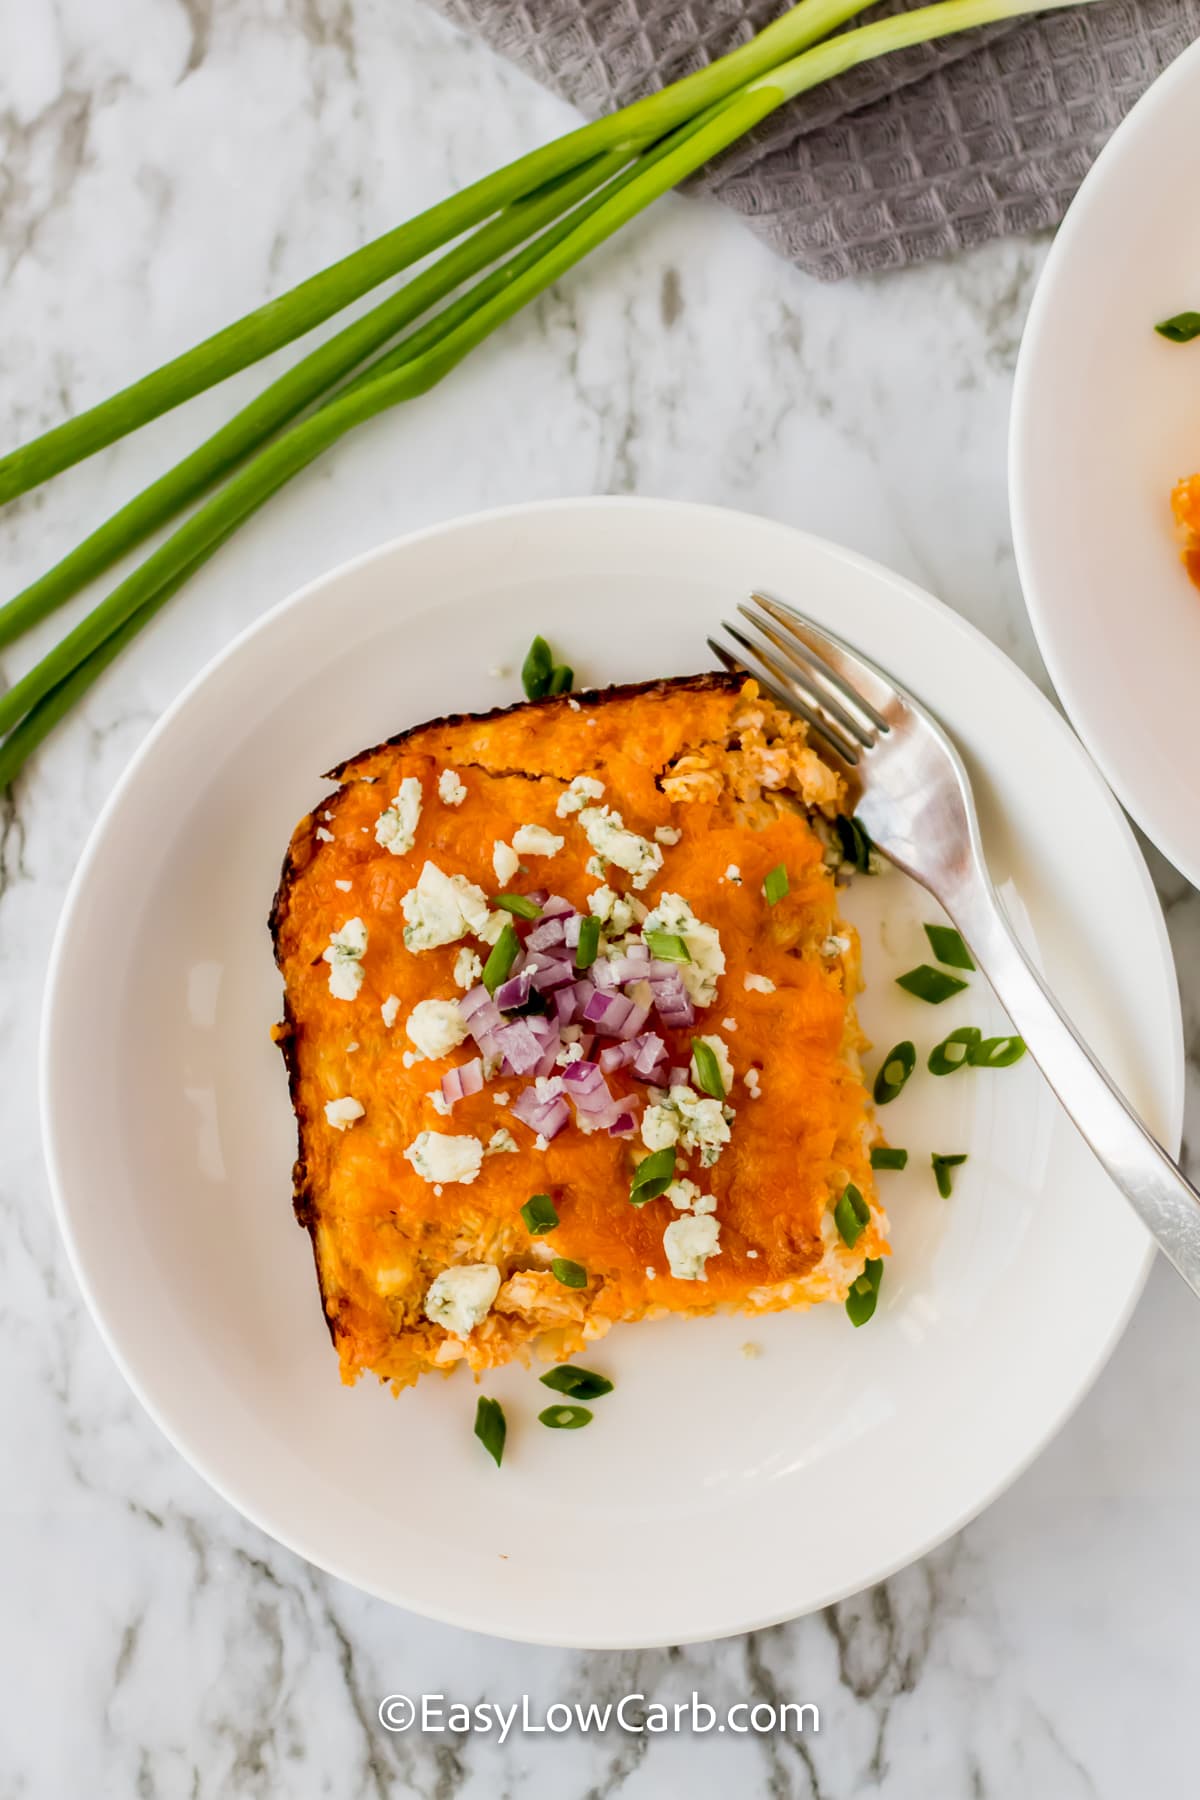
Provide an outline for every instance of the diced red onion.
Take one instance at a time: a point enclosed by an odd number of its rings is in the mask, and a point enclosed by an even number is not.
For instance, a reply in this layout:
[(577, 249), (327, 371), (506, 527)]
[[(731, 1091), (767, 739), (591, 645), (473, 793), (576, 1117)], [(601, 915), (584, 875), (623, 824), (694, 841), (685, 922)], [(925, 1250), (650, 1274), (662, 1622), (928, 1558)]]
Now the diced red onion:
[(619, 986), (613, 962), (605, 957), (598, 957), (591, 967), (589, 972), (592, 982), (595, 987), (607, 990), (612, 990)]
[(476, 1009), (468, 1023), (468, 1028), (478, 1047), (487, 1054), (490, 1046), (484, 1040), (491, 1040), (505, 1024), (503, 1016), (490, 998), (487, 1005)]
[(665, 1046), (662, 1039), (655, 1032), (647, 1032), (633, 1039), (625, 1048), (632, 1052), (631, 1059), (635, 1073), (646, 1078), (662, 1059), (665, 1052)]
[(579, 1008), (573, 985), (569, 987), (560, 987), (553, 992), (553, 1000), (557, 1017), (560, 1025), (573, 1022)]
[(544, 1015), (535, 1014), (528, 1017), (526, 1021), (535, 1038), (544, 1045), (552, 1040), (558, 1046), (560, 1040), (559, 1028), (556, 1020)]
[(583, 1016), (584, 1020), (592, 1024), (603, 1034), (615, 1036), (634, 1010), (632, 1003), (619, 994), (609, 994), (597, 989), (585, 1008)]
[(547, 1100), (539, 1099), (535, 1088), (531, 1085), (523, 1090), (512, 1107), (513, 1115), (535, 1132), (549, 1139), (557, 1135), (570, 1118), (570, 1109), (564, 1097), (558, 1094)]
[(616, 1117), (608, 1127), (611, 1136), (628, 1136), (637, 1130), (641, 1102), (638, 1096), (627, 1096), (616, 1102)]
[(669, 1070), (668, 1086), (686, 1085), (689, 1081), (689, 1069), (682, 1066), (671, 1066)]
[(532, 951), (542, 951), (563, 943), (564, 927), (562, 919), (557, 917), (546, 920), (545, 916), (530, 932), (526, 940), (526, 947)]
[(625, 1021), (619, 1026), (617, 1034), (620, 1038), (633, 1039), (640, 1034), (649, 1016), (650, 1007), (630, 1002), (631, 1011)]
[(510, 1011), (525, 1005), (528, 1001), (535, 971), (527, 966), (517, 975), (509, 978), (496, 989), (494, 997), (494, 1005), (501, 1011)]
[(620, 1068), (632, 1065), (637, 1054), (636, 1045), (632, 1042), (621, 1042), (604, 1048), (599, 1055), (599, 1066), (603, 1072), (610, 1073)]
[(494, 1033), (495, 1041), (503, 1055), (509, 1068), (516, 1074), (530, 1074), (542, 1060), (544, 1046), (536, 1034), (531, 1030), (529, 1020), (518, 1019), (505, 1024)]
[(650, 965), (645, 957), (639, 958), (629, 953), (610, 959), (610, 967), (615, 980), (620, 985), (637, 980), (646, 979)]
[(579, 1059), (567, 1065), (563, 1072), (562, 1079), (574, 1092), (579, 1093), (604, 1087), (603, 1076), (598, 1064), (584, 1059)]
[(537, 889), (527, 891), (525, 896), (528, 900), (542, 908), (549, 897), (547, 890)]
[(491, 1003), (491, 997), (486, 989), (482, 984), (478, 984), (467, 992), (459, 1002), (459, 1010), (464, 1020), (469, 1020), (480, 1007)]
[(549, 894), (542, 904), (542, 914), (544, 921), (556, 917), (565, 917), (573, 914), (575, 910), (570, 901), (558, 894)]
[(533, 1071), (535, 1077), (549, 1076), (555, 1070), (561, 1045), (555, 1041), (546, 1046), (541, 1059)]
[(441, 1090), (443, 1099), (452, 1107), (459, 1100), (480, 1092), (484, 1085), (482, 1058), (477, 1057), (467, 1063), (451, 1069), (442, 1077)]
[(648, 1085), (664, 1087), (668, 1084), (669, 1066), (665, 1054), (662, 1058), (644, 1077)]
[(582, 916), (576, 913), (571, 916), (567, 917), (564, 924), (564, 942), (573, 949), (578, 946)]
[(574, 982), (574, 971), (571, 963), (544, 958), (540, 966), (532, 972), (532, 984), (539, 992), (548, 993)]

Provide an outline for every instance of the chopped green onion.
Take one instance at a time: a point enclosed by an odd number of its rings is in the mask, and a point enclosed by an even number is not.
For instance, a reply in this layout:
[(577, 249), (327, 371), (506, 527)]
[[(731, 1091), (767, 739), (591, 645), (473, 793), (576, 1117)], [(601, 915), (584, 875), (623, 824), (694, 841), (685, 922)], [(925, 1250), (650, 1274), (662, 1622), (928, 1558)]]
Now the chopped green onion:
[(585, 970), (593, 965), (597, 957), (600, 938), (600, 920), (597, 916), (589, 915), (581, 918), (578, 941), (574, 961), (577, 970)]
[(496, 990), (507, 978), (520, 952), (520, 944), (514, 928), (510, 922), (506, 922), (484, 965), (482, 980), (489, 995), (494, 994)]
[(538, 1414), (539, 1422), (551, 1429), (565, 1429), (572, 1430), (582, 1428), (591, 1422), (594, 1415), (587, 1407), (577, 1406), (552, 1406)]
[(859, 872), (868, 873), (870, 869), (870, 860), (873, 844), (869, 834), (856, 818), (839, 814), (835, 819), (834, 824), (839, 838), (843, 862), (852, 866)]
[(768, 904), (772, 906), (789, 893), (790, 887), (786, 866), (780, 863), (768, 872), (763, 883), (763, 892)]
[(985, 1068), (1001, 1068), (1011, 1066), (1020, 1060), (1026, 1052), (1026, 1044), (1020, 1036), (1012, 1035), (989, 1038), (982, 1041), (971, 1051), (969, 1058), (971, 1066)]
[(691, 961), (690, 953), (683, 938), (679, 935), (659, 930), (651, 930), (643, 933), (643, 941), (653, 957), (662, 960), (686, 963)]
[(864, 1272), (852, 1285), (845, 1303), (845, 1310), (853, 1325), (857, 1328), (869, 1321), (874, 1314), (883, 1273), (883, 1259), (868, 1259), (864, 1266)]
[(477, 1404), (474, 1433), (499, 1468), (501, 1464), (506, 1438), (506, 1419), (499, 1401), (480, 1395)]
[(671, 1146), (653, 1152), (642, 1160), (635, 1171), (630, 1193), (630, 1200), (633, 1205), (640, 1206), (664, 1193), (674, 1179), (675, 1165), (675, 1151)]
[(552, 671), (547, 692), (551, 696), (558, 696), (569, 692), (574, 683), (574, 669), (567, 665), (555, 665)]
[(916, 997), (936, 1006), (966, 988), (968, 984), (960, 978), (948, 975), (928, 964), (923, 964), (897, 978), (898, 985)]
[(924, 930), (938, 963), (973, 972), (976, 966), (961, 936), (955, 928), (935, 924), (924, 924)]
[(834, 1220), (843, 1242), (851, 1249), (863, 1230), (870, 1222), (870, 1209), (857, 1187), (851, 1183), (845, 1189), (834, 1209)]
[(945, 1076), (964, 1068), (972, 1061), (973, 1053), (981, 1042), (981, 1032), (976, 1027), (962, 1027), (952, 1032), (931, 1051), (928, 1060), (929, 1071), (936, 1076)]
[(1154, 329), (1157, 333), (1173, 343), (1187, 343), (1200, 335), (1200, 313), (1193, 311), (1184, 311), (1155, 325)]
[(909, 1153), (907, 1149), (878, 1145), (872, 1148), (870, 1154), (870, 1163), (873, 1170), (902, 1170), (906, 1167)]
[(550, 1195), (545, 1194), (535, 1194), (520, 1209), (521, 1216), (531, 1236), (544, 1235), (558, 1227), (560, 1220)]
[(577, 1262), (563, 1258), (554, 1258), (550, 1265), (552, 1274), (562, 1285), (572, 1288), (581, 1288), (586, 1286), (588, 1278), (586, 1269)]
[(941, 1154), (935, 1153), (930, 1157), (939, 1193), (944, 1198), (951, 1197), (953, 1183), (952, 1170), (967, 1161), (967, 1153), (951, 1154)]
[(523, 919), (534, 920), (541, 917), (542, 909), (537, 903), (524, 896), (511, 893), (502, 893), (493, 897), (492, 905)]
[(549, 693), (554, 665), (549, 643), (538, 634), (533, 639), (522, 666), (521, 678), (526, 697), (532, 700), (543, 698)]
[(725, 1100), (726, 1092), (719, 1063), (712, 1046), (700, 1038), (692, 1038), (692, 1048), (697, 1084), (703, 1092), (719, 1100)]
[(916, 1058), (915, 1046), (911, 1041), (905, 1040), (893, 1047), (876, 1075), (873, 1088), (874, 1099), (877, 1105), (887, 1104), (898, 1096), (915, 1068)]
[(613, 1382), (604, 1376), (577, 1366), (560, 1365), (539, 1377), (542, 1384), (556, 1391), (581, 1400), (591, 1400), (605, 1395), (613, 1391)]

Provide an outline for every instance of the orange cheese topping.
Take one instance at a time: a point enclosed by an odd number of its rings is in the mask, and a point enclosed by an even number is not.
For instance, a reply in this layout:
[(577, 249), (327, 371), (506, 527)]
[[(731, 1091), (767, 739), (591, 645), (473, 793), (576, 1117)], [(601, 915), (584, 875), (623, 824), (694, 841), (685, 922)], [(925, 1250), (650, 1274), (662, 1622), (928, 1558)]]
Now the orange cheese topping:
[(1173, 516), (1181, 538), (1181, 557), (1193, 582), (1200, 588), (1200, 473), (1179, 480), (1172, 493), (1171, 500)]
[[(806, 782), (836, 811), (839, 785), (805, 746), (802, 729), (719, 676), (570, 705), (564, 700), (422, 727), (336, 771), (343, 785), (297, 828), (273, 919), (289, 1014), (282, 1032), (301, 1132), (296, 1211), (313, 1233), (323, 1294), (347, 1380), (368, 1367), (398, 1385), (463, 1358), (476, 1368), (506, 1360), (536, 1341), (550, 1355), (567, 1355), (620, 1319), (736, 1306), (754, 1312), (843, 1294), (865, 1259), (886, 1249), (869, 1163), (871, 1127), (856, 1055), (857, 941), (838, 917), (837, 892), (819, 839), (797, 801)], [(444, 1072), (477, 1054), (471, 1039), (439, 1060), (414, 1060), (404, 1022), (420, 1000), (462, 997), (453, 968), (464, 943), (488, 955), (473, 938), (416, 953), (405, 946), (402, 902), (428, 860), (485, 891), (550, 889), (584, 912), (600, 879), (587, 868), (593, 852), (578, 818), (555, 811), (567, 782), (592, 774), (629, 829), (653, 841), (657, 826), (679, 831), (679, 842), (662, 846), (663, 867), (637, 897), (651, 907), (662, 892), (683, 895), (698, 918), (718, 928), (726, 964), (713, 1005), (698, 1009), (695, 1033), (719, 1033), (734, 1066), (732, 1139), (711, 1169), (680, 1155), (676, 1169), (715, 1198), (721, 1245), (700, 1282), (670, 1275), (662, 1233), (679, 1215), (665, 1196), (635, 1208), (627, 1196), (643, 1143), (568, 1126), (542, 1150), (510, 1108), (529, 1078), (498, 1074), (444, 1117), (432, 1102)], [(499, 1265), (504, 1281), (492, 1313), (463, 1341), (423, 1317), (428, 1283), (443, 1267), (483, 1260)], [(511, 1131), (520, 1153), (488, 1153), (474, 1182), (431, 1185), (403, 1155), (422, 1130), (488, 1139), (501, 1127)], [(354, 1000), (333, 998), (324, 954), (333, 930), (361, 918), (369, 939)], [(412, 849), (396, 856), (376, 842), (376, 822), (406, 776), (420, 782), (423, 802)], [(492, 849), (523, 825), (541, 825), (566, 841), (555, 856), (522, 855), (523, 873), (499, 884)], [(852, 1254), (830, 1241), (829, 1207), (851, 1179), (877, 1211)], [(519, 1212), (533, 1192), (551, 1195), (561, 1223), (546, 1238), (530, 1239)], [(326, 1123), (325, 1104), (346, 1095), (363, 1104), (363, 1118), (340, 1132)], [(549, 1254), (584, 1265), (587, 1288), (565, 1289), (545, 1267)], [(763, 879), (783, 863), (791, 889), (773, 908), (764, 901)], [(457, 806), (438, 798), (439, 776), (452, 768), (467, 791)], [(672, 1063), (688, 1063), (691, 1036), (665, 1033)], [(627, 1070), (606, 1077), (613, 1093), (647, 1091)], [(629, 893), (628, 877), (610, 867), (607, 883)], [(392, 997), (399, 1003), (390, 1029), (382, 1007)]]

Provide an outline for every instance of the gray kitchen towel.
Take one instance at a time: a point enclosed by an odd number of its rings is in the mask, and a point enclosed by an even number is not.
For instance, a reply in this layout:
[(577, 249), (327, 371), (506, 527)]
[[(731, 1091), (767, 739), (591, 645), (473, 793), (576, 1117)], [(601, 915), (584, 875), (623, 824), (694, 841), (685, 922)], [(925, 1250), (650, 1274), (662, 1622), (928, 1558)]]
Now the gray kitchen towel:
[[(880, 59), (790, 103), (700, 177), (698, 185), (740, 211), (782, 254), (822, 280), (893, 269), (1007, 234), (1054, 226), (1108, 135), (1156, 75), (1200, 33), (1200, 0), (1097, 0), (1094, 5), (996, 26)], [(780, 0), (433, 0), (440, 9), (592, 116), (613, 110), (733, 49), (785, 9)], [(864, 16), (871, 18), (917, 5), (920, 0), (893, 0)]]

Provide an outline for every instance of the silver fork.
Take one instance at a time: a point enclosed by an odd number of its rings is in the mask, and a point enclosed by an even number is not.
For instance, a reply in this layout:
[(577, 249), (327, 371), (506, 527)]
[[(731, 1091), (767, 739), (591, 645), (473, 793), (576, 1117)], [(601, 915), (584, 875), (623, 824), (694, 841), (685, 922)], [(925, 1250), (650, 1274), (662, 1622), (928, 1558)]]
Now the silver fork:
[(933, 894), (948, 913), (1063, 1107), (1179, 1274), (1200, 1295), (1200, 1196), (1123, 1098), (1066, 1018), (1021, 948), (1000, 906), (985, 864), (975, 807), (966, 770), (949, 738), (923, 705), (849, 645), (773, 598), (756, 592), (739, 610), (755, 635), (723, 622), (733, 649), (710, 637), (709, 645), (728, 669), (750, 673), (783, 704), (805, 717), (818, 747), (859, 793), (856, 813), (880, 853)]

